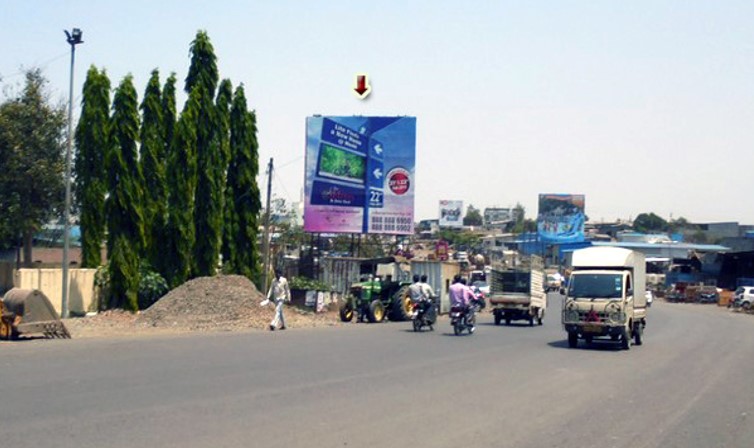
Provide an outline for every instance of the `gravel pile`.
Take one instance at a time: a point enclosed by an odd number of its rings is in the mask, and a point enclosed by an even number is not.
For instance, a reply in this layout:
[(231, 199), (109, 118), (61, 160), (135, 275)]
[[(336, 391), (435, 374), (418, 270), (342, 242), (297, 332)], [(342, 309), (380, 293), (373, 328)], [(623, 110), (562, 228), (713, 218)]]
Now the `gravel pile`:
[(232, 275), (228, 276), (200, 277), (189, 281), (168, 293), (146, 310), (142, 312), (136, 320), (137, 324), (158, 327), (179, 327), (191, 330), (232, 329), (237, 328), (261, 327), (270, 321), (273, 313), (271, 307), (263, 307), (258, 304), (265, 298), (250, 280), (243, 276)]
[[(191, 280), (166, 294), (146, 310), (136, 314), (116, 310), (103, 312), (91, 317), (66, 319), (66, 325), (74, 337), (102, 337), (128, 335), (145, 335), (164, 332), (189, 332), (194, 331), (209, 332), (216, 331), (267, 330), (274, 313), (274, 305), (260, 306), (265, 297), (247, 277), (234, 275), (219, 275), (212, 277), (202, 277)], [(323, 313), (315, 313), (286, 305), (284, 312), (287, 326), (292, 329), (298, 328), (340, 325), (337, 309), (333, 309)]]

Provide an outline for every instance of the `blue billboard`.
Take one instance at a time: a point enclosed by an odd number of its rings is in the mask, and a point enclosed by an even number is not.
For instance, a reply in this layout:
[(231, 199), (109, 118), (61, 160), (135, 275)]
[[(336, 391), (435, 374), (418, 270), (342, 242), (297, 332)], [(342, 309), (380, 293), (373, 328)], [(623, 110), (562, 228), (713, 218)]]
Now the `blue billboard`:
[(306, 159), (305, 168), (304, 231), (316, 233), (347, 233), (412, 234), (414, 230), (414, 213), (416, 117), (313, 116), (306, 119)]
[(584, 229), (586, 217), (584, 210), (585, 200), (584, 195), (561, 194), (539, 194), (539, 208), (537, 222), (537, 233), (541, 242), (555, 244), (580, 242), (585, 240)]

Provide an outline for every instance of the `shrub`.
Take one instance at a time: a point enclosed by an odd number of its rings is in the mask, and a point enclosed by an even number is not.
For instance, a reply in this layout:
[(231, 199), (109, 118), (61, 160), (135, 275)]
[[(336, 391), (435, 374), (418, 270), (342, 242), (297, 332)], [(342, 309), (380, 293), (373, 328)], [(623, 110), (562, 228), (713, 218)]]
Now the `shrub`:
[[(169, 288), (165, 279), (157, 272), (153, 271), (151, 267), (147, 262), (142, 260), (140, 264), (140, 278), (138, 292), (138, 306), (140, 310), (146, 309), (168, 292)], [(94, 283), (99, 290), (97, 300), (98, 304), (97, 309), (101, 310), (107, 308), (107, 303), (104, 299), (108, 297), (110, 286), (109, 263), (98, 268), (95, 274)]]

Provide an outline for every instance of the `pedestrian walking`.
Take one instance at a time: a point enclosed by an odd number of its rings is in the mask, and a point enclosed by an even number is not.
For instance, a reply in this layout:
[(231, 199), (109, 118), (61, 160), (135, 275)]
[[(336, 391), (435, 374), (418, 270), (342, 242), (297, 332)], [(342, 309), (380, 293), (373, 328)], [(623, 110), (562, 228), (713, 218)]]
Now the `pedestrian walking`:
[(280, 323), (280, 330), (285, 330), (286, 328), (283, 310), (284, 303), (290, 301), (290, 289), (286, 278), (282, 274), (281, 270), (275, 270), (275, 279), (272, 283), (267, 295), (267, 300), (274, 300), (275, 304), (275, 315), (269, 326), (270, 331), (274, 331)]

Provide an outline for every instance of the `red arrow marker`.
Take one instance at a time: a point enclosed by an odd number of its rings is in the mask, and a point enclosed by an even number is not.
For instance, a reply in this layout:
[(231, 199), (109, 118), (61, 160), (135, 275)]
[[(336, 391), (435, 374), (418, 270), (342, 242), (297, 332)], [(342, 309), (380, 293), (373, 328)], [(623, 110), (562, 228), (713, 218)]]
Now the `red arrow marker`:
[(355, 86), (353, 90), (356, 96), (360, 99), (364, 99), (371, 93), (371, 88), (368, 83), (368, 75), (364, 74), (356, 74), (356, 80)]

